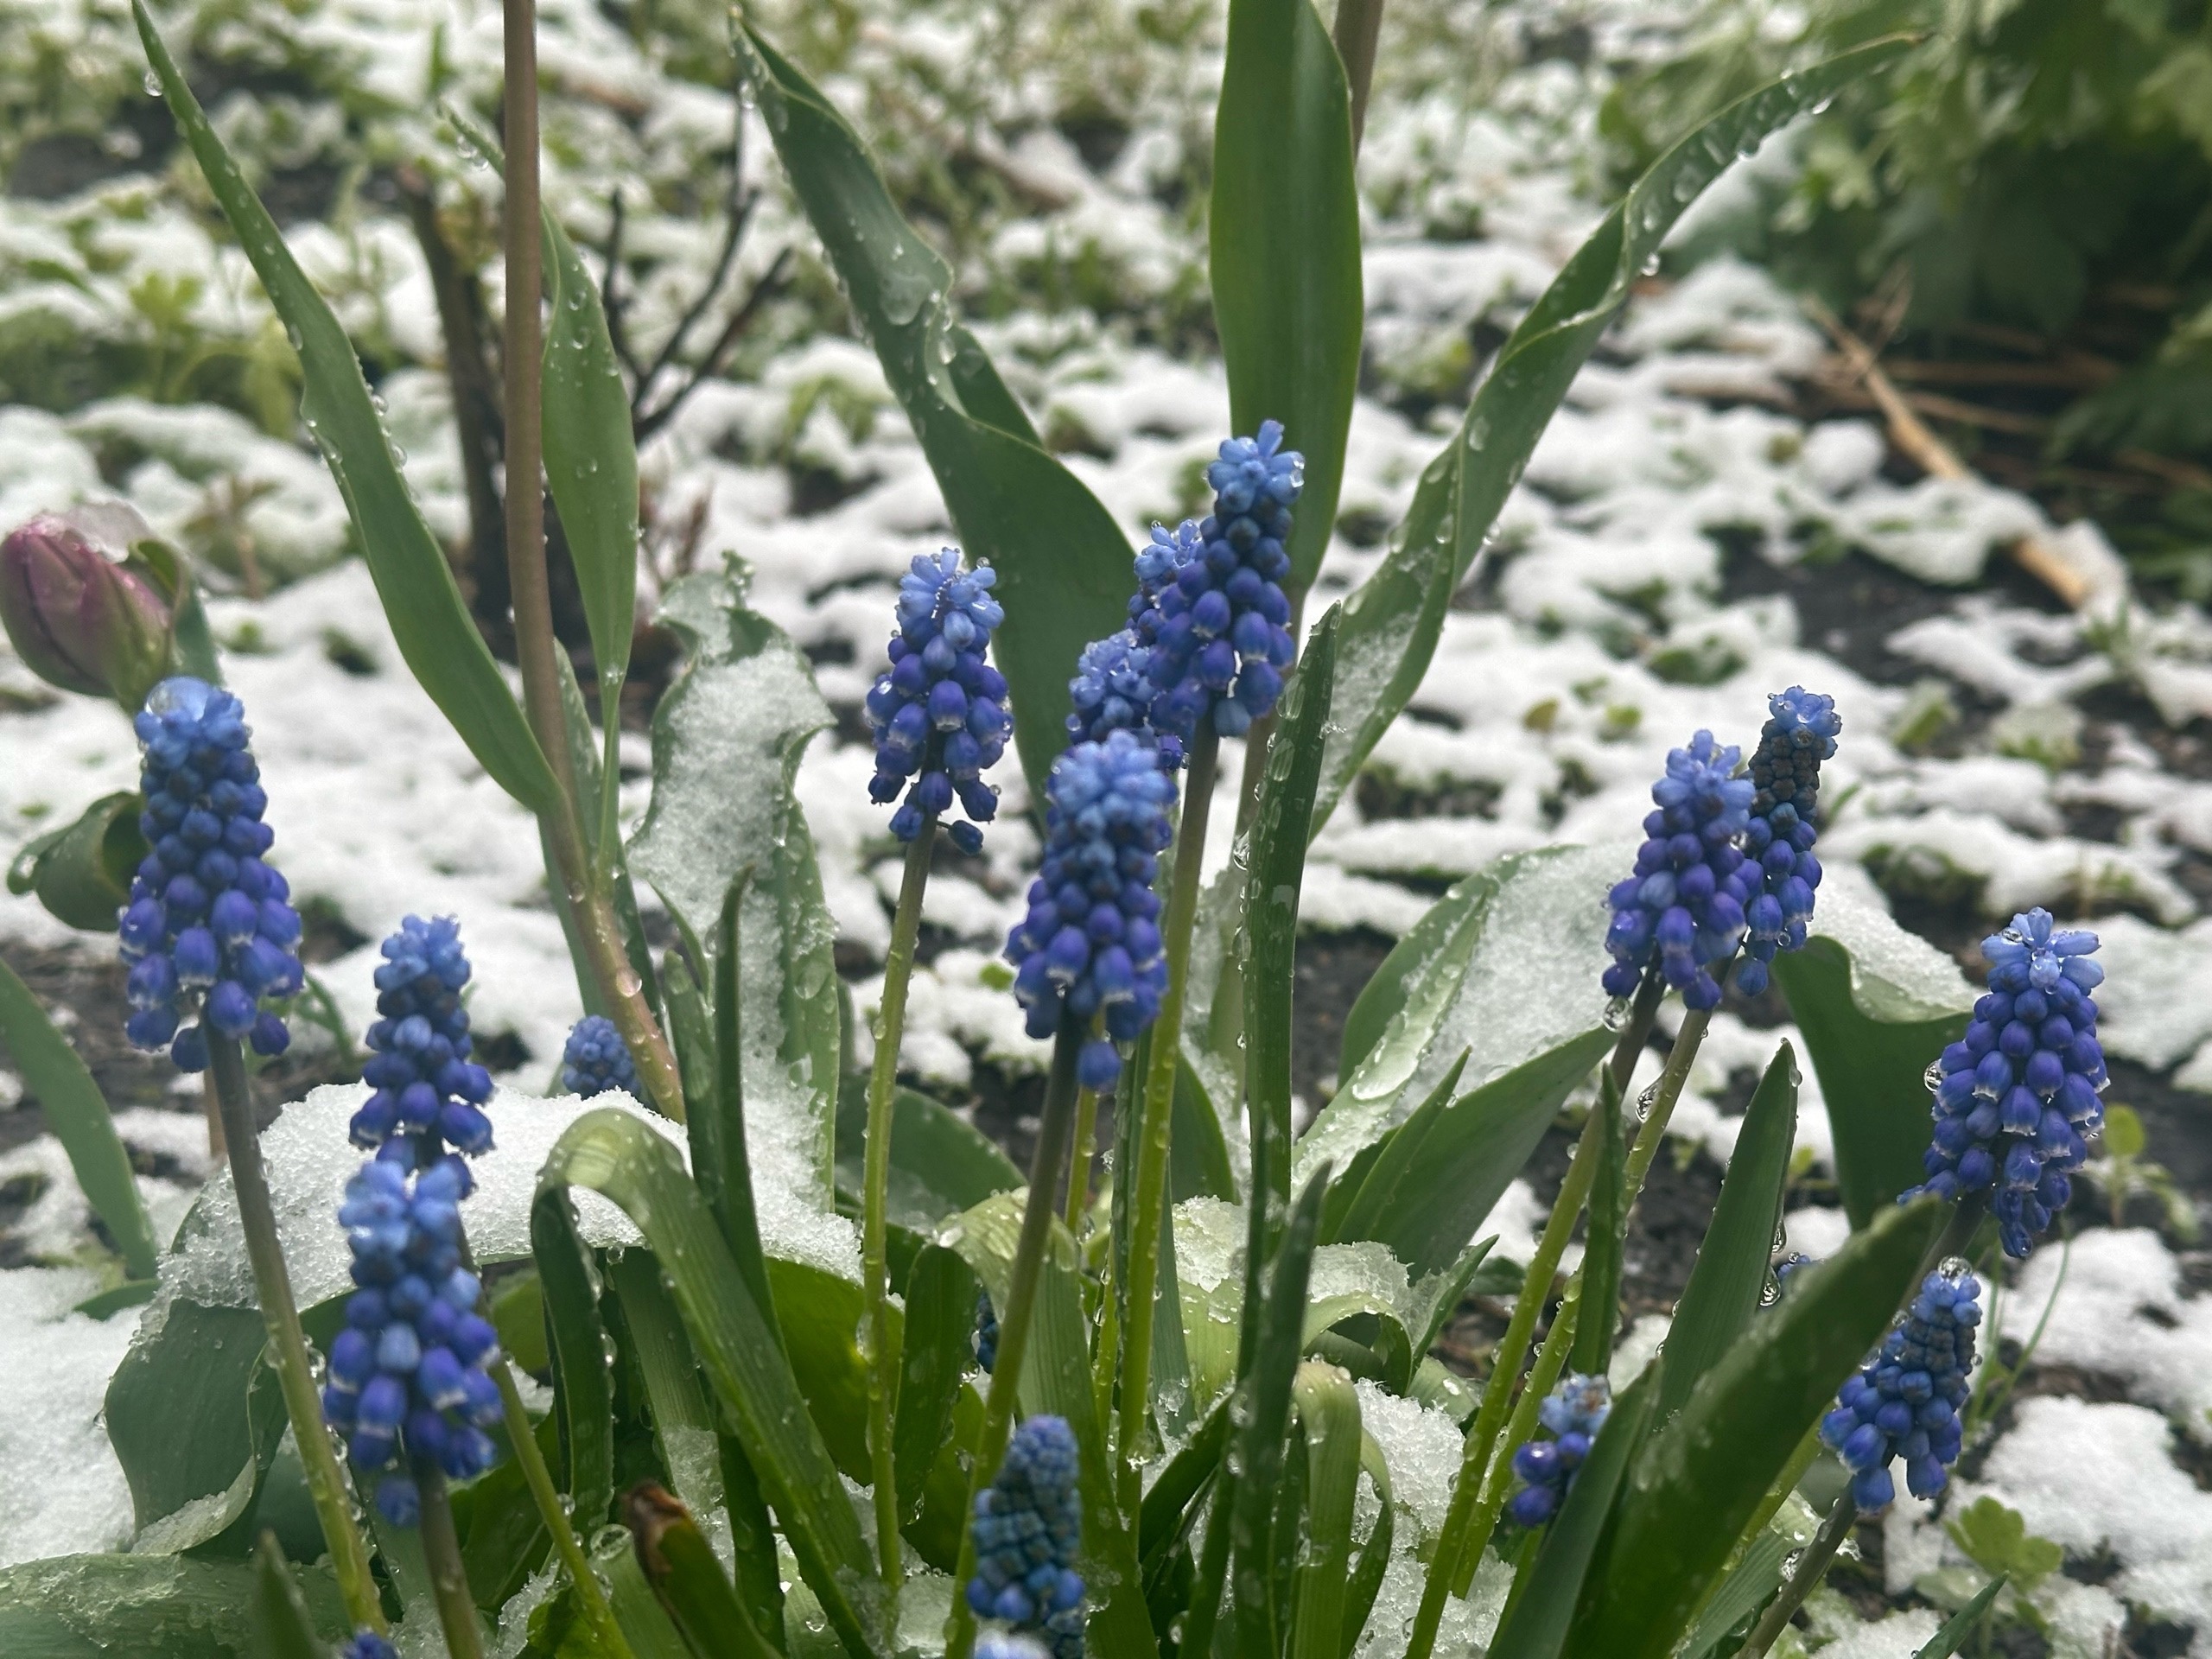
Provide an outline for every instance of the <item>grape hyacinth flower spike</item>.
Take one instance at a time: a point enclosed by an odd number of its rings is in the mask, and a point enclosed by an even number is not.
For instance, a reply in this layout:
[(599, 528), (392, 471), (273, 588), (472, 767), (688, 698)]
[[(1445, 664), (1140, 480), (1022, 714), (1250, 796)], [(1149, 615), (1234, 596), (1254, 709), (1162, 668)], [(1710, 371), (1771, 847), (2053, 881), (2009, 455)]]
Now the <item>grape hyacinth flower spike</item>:
[[(1071, 710), (1065, 721), (1071, 741), (1102, 741), (1114, 730), (1127, 730), (1157, 739), (1166, 764), (1171, 770), (1179, 766), (1183, 759), (1182, 741), (1170, 734), (1154, 731), (1151, 722), (1156, 690), (1148, 674), (1154, 650), (1139, 639), (1134, 627), (1124, 627), (1113, 634), (1090, 643), (1079, 656), (1077, 672), (1069, 683)], [(1145, 555), (1139, 554), (1140, 572), (1145, 568)]]
[(492, 1146), (493, 1127), (483, 1109), (493, 1090), (489, 1071), (468, 1058), (473, 1049), (469, 1017), (460, 996), (472, 973), (454, 918), (423, 920), (410, 915), (379, 947), (384, 959), (374, 972), (378, 1016), (365, 1034), (371, 1054), (362, 1077), (375, 1091), (350, 1122), (353, 1144), (397, 1160), (408, 1168), (425, 1167), (450, 1149), (472, 1157)]
[(1027, 1028), (1033, 1037), (1052, 1036), (1067, 1016), (1085, 1022), (1102, 1014), (1107, 1036), (1086, 1043), (1077, 1065), (1082, 1086), (1102, 1092), (1114, 1085), (1122, 1064), (1116, 1045), (1133, 1041), (1157, 1017), (1168, 980), (1154, 888), (1158, 855), (1173, 838), (1168, 814), (1176, 792), (1155, 744), (1125, 729), (1069, 748), (1054, 763), (1047, 785), (1046, 843), (1039, 874), (1029, 891), (1027, 915), (1010, 933), (1004, 955), (1016, 968), (1014, 995), (1027, 1010)]
[(1633, 875), (1613, 887), (1606, 900), (1613, 913), (1605, 943), (1614, 961), (1603, 976), (1604, 988), (1618, 998), (1634, 995), (1646, 970), (1655, 967), (1666, 985), (1680, 991), (1691, 1010), (1711, 1009), (1722, 994), (1712, 969), (1732, 956), (1743, 935), (1750, 884), (1758, 878), (1737, 843), (1746, 830), (1756, 785), (1751, 779), (1736, 777), (1741, 750), (1719, 745), (1709, 731), (1700, 730), (1688, 746), (1669, 753), (1666, 773), (1651, 789), (1656, 809), (1644, 818), (1645, 840), (1638, 850)]
[(365, 1630), (358, 1633), (340, 1647), (337, 1659), (398, 1659), (397, 1650), (388, 1639), (375, 1632)]
[(141, 1050), (168, 1048), (179, 1070), (197, 1073), (207, 1066), (207, 1033), (247, 1040), (264, 1057), (283, 1052), (290, 1040), (281, 1014), (262, 1004), (295, 995), (304, 982), (296, 951), (302, 928), (283, 876), (263, 861), (274, 836), (263, 817), (267, 803), (238, 697), (197, 678), (179, 676), (158, 683), (133, 723), (143, 752), (141, 829), (152, 849), (139, 866), (118, 921), (120, 955), (129, 966), (127, 1036)]
[(1130, 601), (1132, 644), (1147, 652), (1142, 671), (1153, 687), (1149, 723), (1189, 745), (1204, 720), (1223, 736), (1239, 736), (1274, 708), (1295, 653), (1288, 601), (1281, 585), (1292, 569), (1285, 546), (1294, 524), (1290, 509), (1303, 486), (1303, 457), (1281, 447), (1282, 427), (1267, 419), (1255, 436), (1226, 439), (1206, 474), (1216, 495), (1212, 512), (1202, 522), (1186, 521), (1173, 532), (1159, 525), (1135, 562), (1140, 592)]
[(1947, 1047), (1934, 1067), (1933, 1138), (1923, 1159), (1929, 1179), (1907, 1198), (1926, 1191), (1948, 1198), (1994, 1189), (1991, 1202), (2005, 1254), (2022, 1259), (2072, 1195), (2069, 1175), (2087, 1160), (2086, 1136), (2101, 1129), (2107, 1072), (2096, 1032), (2097, 1007), (2090, 994), (2103, 981), (2103, 969), (2093, 958), (2100, 942), (2093, 931), (2057, 930), (2049, 912), (2037, 908), (2014, 917), (2010, 926), (1982, 942), (1990, 978), (1962, 1039)]
[(578, 1096), (589, 1098), (606, 1092), (620, 1091), (639, 1096), (639, 1084), (630, 1052), (613, 1022), (601, 1015), (586, 1015), (573, 1027), (563, 1046), (562, 1086)]
[(1751, 878), (1745, 957), (1734, 976), (1738, 989), (1753, 996), (1766, 988), (1770, 963), (1777, 951), (1802, 949), (1822, 870), (1813, 852), (1819, 766), (1834, 755), (1841, 723), (1832, 698), (1794, 686), (1769, 698), (1770, 714), (1748, 768), (1754, 790), (1743, 847), (1758, 870)]
[(986, 647), (1005, 613), (990, 593), (996, 574), (989, 566), (967, 569), (957, 550), (948, 548), (935, 556), (917, 556), (901, 582), (897, 607), (899, 630), (889, 644), (890, 669), (877, 679), (866, 700), (876, 744), (875, 770), (869, 793), (879, 804), (906, 797), (891, 822), (892, 833), (903, 842), (916, 839), (926, 818), (949, 811), (957, 796), (968, 820), (948, 825), (948, 834), (963, 852), (975, 855), (982, 847), (982, 829), (996, 814), (997, 793), (980, 775), (1001, 757), (1012, 730), (1006, 681), (986, 660)]
[(1837, 1406), (1821, 1423), (1821, 1437), (1853, 1471), (1853, 1495), (1860, 1515), (1878, 1515), (1895, 1499), (1890, 1465), (1897, 1457), (1905, 1459), (1908, 1488), (1916, 1498), (1932, 1498), (1944, 1490), (1961, 1446), (1961, 1412), (1968, 1394), (1968, 1375), (1975, 1362), (1975, 1329), (1981, 1319), (1980, 1286), (1964, 1262), (1954, 1259), (1927, 1276), (1902, 1322), (1887, 1335), (1874, 1357), (1842, 1386)]
[(976, 1569), (965, 1591), (968, 1605), (979, 1617), (999, 1620), (1020, 1632), (1036, 1632), (1050, 1642), (1054, 1659), (1080, 1659), (1083, 1649), (1084, 1582), (1075, 1568), (1080, 1554), (1082, 1506), (1077, 1484), (1077, 1448), (1068, 1422), (1058, 1416), (1029, 1417), (1013, 1434), (997, 1476), (976, 1497), (973, 1535)]
[(1513, 1471), (1523, 1484), (1507, 1503), (1507, 1514), (1522, 1528), (1535, 1528), (1551, 1519), (1565, 1499), (1611, 1409), (1610, 1387), (1603, 1376), (1569, 1374), (1538, 1407), (1539, 1420), (1554, 1438), (1533, 1440), (1516, 1448), (1512, 1459)]

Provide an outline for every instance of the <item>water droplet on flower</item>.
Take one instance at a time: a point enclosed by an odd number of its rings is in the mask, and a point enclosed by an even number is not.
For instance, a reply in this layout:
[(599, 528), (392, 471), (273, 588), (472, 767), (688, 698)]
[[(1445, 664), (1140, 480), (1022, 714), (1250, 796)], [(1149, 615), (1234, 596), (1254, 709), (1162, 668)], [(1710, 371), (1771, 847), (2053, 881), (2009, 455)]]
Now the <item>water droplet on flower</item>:
[(1625, 1027), (1631, 1006), (1630, 999), (1624, 997), (1614, 997), (1608, 1001), (1602, 1014), (1603, 1022), (1608, 1030), (1618, 1032)]
[(1925, 1069), (1923, 1077), (1923, 1085), (1929, 1093), (1934, 1094), (1940, 1089), (1944, 1073), (1940, 1059), (1930, 1063)]

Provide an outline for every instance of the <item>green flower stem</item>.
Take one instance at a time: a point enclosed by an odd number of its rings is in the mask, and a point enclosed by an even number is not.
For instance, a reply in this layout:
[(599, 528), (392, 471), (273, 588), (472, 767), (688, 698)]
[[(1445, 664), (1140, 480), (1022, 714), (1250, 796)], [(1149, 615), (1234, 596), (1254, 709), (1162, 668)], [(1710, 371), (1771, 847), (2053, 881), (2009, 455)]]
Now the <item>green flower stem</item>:
[(1712, 1010), (1694, 1010), (1686, 1014), (1666, 1066), (1656, 1085), (1628, 1159), (1625, 1175), (1626, 1189), (1624, 1208), (1633, 1203), (1656, 1152), (1712, 1017)]
[(243, 1057), (237, 1041), (203, 1027), (239, 1216), (269, 1341), (268, 1355), (277, 1373), (310, 1492), (351, 1625), (383, 1631), (386, 1627), (372, 1575), (367, 1548), (356, 1524), (347, 1485), (322, 1415), (313, 1370), (278, 1237)]
[(416, 1458), (411, 1469), (421, 1495), (420, 1538), (429, 1573), (434, 1598), (450, 1659), (483, 1659), (482, 1624), (468, 1583), (445, 1483), (435, 1464), (427, 1458)]
[(518, 658), (529, 722), (559, 786), (560, 803), (539, 817), (573, 913), (588, 968), (628, 1048), (652, 1104), (679, 1122), (685, 1116), (681, 1080), (672, 1050), (647, 1003), (639, 976), (628, 959), (613, 908), (609, 872), (594, 873), (583, 828), (555, 652), (543, 528), (542, 473), (542, 285), (535, 0), (504, 0), (504, 73), (505, 334), (505, 538)]
[(1077, 1062), (1087, 1034), (1082, 1022), (1063, 1017), (1057, 1034), (1006, 1306), (999, 1311), (999, 1342), (963, 1515), (961, 1542), (945, 1639), (945, 1659), (970, 1659), (976, 1622), (961, 1589), (975, 1573), (976, 1558), (972, 1527), (976, 1499), (995, 1478), (1008, 1440), (1033, 1309), (1052, 1222), (1057, 1218), (1056, 1194), (1059, 1173), (1068, 1162), (1077, 1085)]
[(1190, 748), (1183, 811), (1175, 837), (1171, 886), (1163, 930), (1169, 973), (1167, 991), (1150, 1034), (1149, 1064), (1138, 1132), (1138, 1162), (1128, 1214), (1131, 1233), (1126, 1296), (1127, 1330), (1122, 1343), (1116, 1452), (1121, 1465), (1120, 1499), (1125, 1516), (1135, 1517), (1141, 1502), (1141, 1460), (1148, 1418), (1150, 1365), (1157, 1277), (1183, 1003), (1218, 748), (1218, 736), (1209, 723), (1201, 726)]
[(1534, 1436), (1540, 1406), (1555, 1386), (1569, 1356), (1579, 1320), (1582, 1278), (1579, 1273), (1573, 1276), (1506, 1426), (1500, 1455), (1491, 1467), (1473, 1524), (1468, 1529), (1466, 1551), (1460, 1562), (1455, 1593), (1465, 1595), (1469, 1588), (1484, 1543), (1497, 1526), (1513, 1481), (1510, 1456), (1502, 1449), (1518, 1447)]
[(1064, 1218), (1071, 1234), (1077, 1233), (1090, 1201), (1091, 1162), (1095, 1148), (1097, 1094), (1085, 1088), (1078, 1092), (1072, 1140), (1073, 1150)]
[(585, 1618), (602, 1649), (614, 1659), (630, 1659), (630, 1649), (612, 1612), (603, 1587), (588, 1562), (544, 1459), (512, 1369), (505, 1356), (497, 1357), (487, 1369), (500, 1393), (510, 1440), (528, 1489), (571, 1580)]
[(1356, 156), (1361, 137), (1376, 60), (1384, 0), (1339, 0), (1332, 32), (1347, 79), (1353, 149)]
[(1857, 1504), (1848, 1486), (1837, 1501), (1820, 1530), (1758, 1621), (1740, 1652), (1738, 1659), (1762, 1659), (1828, 1567), (1857, 1521)]
[(908, 990), (938, 824), (934, 814), (925, 817), (920, 831), (909, 845), (888, 952), (868, 1090), (863, 1196), (863, 1280), (869, 1361), (868, 1433), (880, 1567), (887, 1600), (886, 1626), (896, 1627), (895, 1607), (902, 1575), (899, 1508), (896, 1489), (892, 1410), (898, 1379), (898, 1363), (891, 1336), (887, 1255), (887, 1206), (896, 1078)]

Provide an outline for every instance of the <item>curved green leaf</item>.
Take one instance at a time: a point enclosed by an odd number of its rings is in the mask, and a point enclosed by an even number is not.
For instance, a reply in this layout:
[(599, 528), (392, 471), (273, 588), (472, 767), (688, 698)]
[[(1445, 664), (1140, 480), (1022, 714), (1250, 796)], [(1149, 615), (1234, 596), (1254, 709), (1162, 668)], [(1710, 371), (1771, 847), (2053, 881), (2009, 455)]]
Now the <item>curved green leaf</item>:
[(611, 1346), (599, 1304), (602, 1286), (594, 1255), (577, 1235), (573, 1212), (564, 1191), (534, 1205), (530, 1220), (533, 1255), (537, 1265), (553, 1367), (555, 1421), (559, 1427), (565, 1468), (563, 1484), (576, 1522), (588, 1538), (607, 1522), (613, 1495), (613, 1392)]
[(1294, 1392), (1306, 1445), (1308, 1473), (1306, 1541), (1299, 1554), (1290, 1633), (1290, 1659), (1342, 1659), (1353, 1522), (1363, 1435), (1358, 1397), (1349, 1376), (1334, 1367), (1307, 1361), (1300, 1366), (1294, 1381)]
[(627, 1501), (629, 1522), (639, 1568), (694, 1659), (773, 1659), (777, 1650), (754, 1625), (693, 1516), (665, 1493), (646, 1486), (632, 1491)]
[(112, 931), (118, 910), (127, 902), (132, 877), (149, 849), (137, 824), (143, 802), (137, 791), (122, 791), (96, 800), (73, 823), (25, 844), (10, 865), (6, 883), (10, 893), (34, 893), (48, 912), (67, 925), (88, 931)]
[[(927, 1096), (902, 1086), (894, 1094), (888, 1216), (894, 1224), (926, 1234), (950, 1216), (1022, 1184), (1022, 1175), (998, 1147), (968, 1121)], [(855, 1073), (843, 1079), (837, 1125), (839, 1185), (850, 1192), (861, 1192), (866, 1122), (866, 1074)]]
[[(770, 1319), (755, 1300), (675, 1147), (630, 1114), (611, 1109), (587, 1113), (563, 1135), (547, 1160), (532, 1217), (534, 1239), (573, 1224), (567, 1188), (582, 1185), (601, 1193), (631, 1217), (671, 1275), (675, 1300), (700, 1365), (777, 1513), (800, 1568), (839, 1638), (854, 1659), (879, 1659), (889, 1649), (881, 1629), (872, 1553)], [(561, 1250), (540, 1249), (540, 1272)]]
[(254, 1587), (253, 1619), (257, 1659), (323, 1659), (323, 1651), (315, 1628), (313, 1617), (273, 1535), (264, 1533), (254, 1554)]
[(1379, 739), (1417, 689), (1433, 656), (1451, 594), (1469, 575), (1504, 501), (1568, 386), (1681, 214), (1728, 165), (1795, 118), (1901, 54), (1910, 43), (1902, 37), (1872, 43), (1785, 78), (1728, 106), (1662, 155), (1585, 242), (1503, 346), (1453, 440), (1427, 467), (1381, 568), (1346, 601), (1337, 740), (1332, 743), (1313, 822), (1317, 832)]
[(919, 1252), (907, 1281), (893, 1431), (894, 1462), (901, 1516), (911, 1521), (923, 1503), (928, 1479), (940, 1452), (952, 1436), (957, 1400), (965, 1376), (973, 1365), (977, 1281), (957, 1252), (931, 1243)]
[(1579, 1659), (1656, 1659), (1671, 1652), (1780, 1471), (1843, 1380), (1876, 1344), (1904, 1298), (1923, 1253), (1948, 1217), (1947, 1206), (1927, 1200), (1889, 1211), (1826, 1262), (1804, 1269), (1789, 1296), (1742, 1338), (1695, 1389), (1685, 1408), (1649, 1438), (1630, 1471), (1608, 1542), (1586, 1579), (1565, 1652)]
[[(228, 1659), (252, 1651), (257, 1569), (246, 1560), (210, 1561), (171, 1555), (90, 1554), (50, 1558), (0, 1568), (0, 1652), (16, 1659)], [(304, 1568), (304, 1599), (313, 1628), (324, 1643), (333, 1643), (347, 1633), (336, 1583), (326, 1567)]]
[(1630, 1132), (1622, 1112), (1619, 1090), (1610, 1067), (1599, 1073), (1599, 1098), (1592, 1109), (1600, 1113), (1605, 1133), (1599, 1144), (1597, 1168), (1588, 1202), (1580, 1307), (1569, 1364), (1577, 1372), (1603, 1375), (1609, 1368), (1618, 1315), (1627, 1217), (1626, 1160)]
[(81, 1189), (117, 1242), (132, 1279), (143, 1281), (155, 1277), (157, 1247), (138, 1192), (128, 1154), (116, 1133), (106, 1103), (86, 1065), (29, 988), (4, 962), (0, 960), (0, 1035), (30, 1092), (37, 1097), (48, 1127), (63, 1145)]
[(303, 372), (302, 413), (344, 499), (403, 658), (485, 769), (511, 796), (540, 817), (560, 809), (560, 796), (551, 769), (468, 613), (446, 557), (409, 493), (349, 340), (335, 317), (305, 276), (204, 114), (141, 1), (132, 0), (138, 31), (175, 119), (296, 346)]
[(1288, 549), (1298, 588), (1308, 586), (1321, 561), (1333, 525), (1359, 365), (1363, 315), (1359, 219), (1348, 87), (1337, 50), (1310, 0), (1233, 0), (1229, 9), (1227, 54), (1215, 127), (1209, 245), (1214, 311), (1230, 385), (1232, 427), (1248, 435), (1270, 416), (1283, 423), (1286, 443), (1305, 455), (1305, 482)]
[(1035, 800), (1042, 802), (1049, 765), (1064, 747), (1068, 681), (1083, 646), (1122, 627), (1135, 585), (1130, 547), (1124, 531), (1081, 481), (1040, 448), (1035, 431), (953, 305), (950, 267), (901, 217), (863, 143), (815, 85), (741, 16), (732, 30), (742, 73), (756, 94), (785, 170), (928, 460), (969, 556), (995, 566), (1007, 620), (995, 637), (994, 653), (1010, 686), (1017, 747)]
[(1915, 1659), (1949, 1659), (1974, 1631), (2008, 1580), (2002, 1573), (1982, 1588), (1970, 1602), (1944, 1623), (1934, 1637), (1916, 1653)]

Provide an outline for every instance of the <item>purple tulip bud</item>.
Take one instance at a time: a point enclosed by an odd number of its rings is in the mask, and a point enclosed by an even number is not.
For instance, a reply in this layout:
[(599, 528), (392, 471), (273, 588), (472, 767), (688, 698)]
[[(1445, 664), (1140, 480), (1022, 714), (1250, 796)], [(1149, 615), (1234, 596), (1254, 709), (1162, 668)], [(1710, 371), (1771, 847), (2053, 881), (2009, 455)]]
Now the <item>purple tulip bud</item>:
[(172, 653), (175, 590), (132, 546), (152, 534), (133, 509), (115, 505), (35, 517), (0, 542), (0, 620), (25, 664), (48, 683), (71, 691), (111, 697), (133, 713), (168, 669)]

